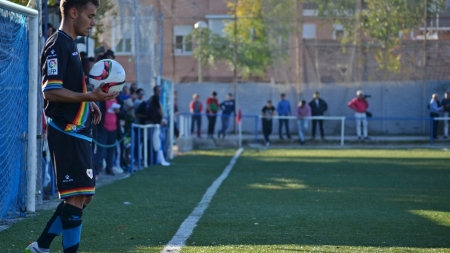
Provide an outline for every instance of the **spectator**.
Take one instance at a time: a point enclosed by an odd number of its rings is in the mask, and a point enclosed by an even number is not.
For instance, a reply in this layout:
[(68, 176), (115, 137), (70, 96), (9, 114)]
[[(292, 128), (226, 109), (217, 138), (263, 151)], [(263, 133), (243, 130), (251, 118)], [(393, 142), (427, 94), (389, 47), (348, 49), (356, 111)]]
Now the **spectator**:
[(226, 131), (229, 125), (230, 117), (231, 119), (231, 114), (236, 115), (235, 108), (235, 102), (232, 98), (232, 94), (230, 92), (227, 96), (226, 101), (222, 102), (219, 106), (222, 111), (222, 118), (221, 116), (222, 127), (220, 131), (218, 133), (218, 137), (219, 139), (221, 134), (224, 139), (226, 135)]
[(219, 103), (216, 97), (217, 97), (217, 94), (214, 90), (211, 95), (206, 101), (206, 111), (208, 122), (208, 138), (213, 138), (214, 136), (215, 125), (217, 117), (217, 113), (219, 108)]
[(272, 119), (275, 114), (276, 110), (275, 108), (272, 104), (271, 100), (268, 100), (266, 104), (262, 109), (262, 126), (265, 143), (266, 146), (270, 146), (270, 141), (269, 137), (272, 132)]
[(109, 50), (106, 51), (103, 55), (103, 59), (115, 59), (114, 51), (113, 51), (109, 49)]
[(363, 135), (364, 139), (370, 139), (368, 136), (368, 123), (366, 117), (366, 111), (369, 106), (369, 104), (364, 95), (362, 90), (358, 90), (356, 94), (357, 96), (348, 103), (349, 108), (350, 108), (355, 111), (356, 130), (358, 138), (359, 139), (363, 138), (362, 137), (361, 132), (361, 122), (363, 126)]
[(137, 92), (138, 88), (136, 83), (131, 83), (130, 86), (130, 94), (138, 93)]
[(429, 103), (430, 117), (432, 120), (432, 127), (431, 129), (433, 137), (435, 140), (437, 137), (437, 130), (439, 125), (439, 121), (433, 119), (436, 117), (439, 117), (440, 110), (441, 112), (443, 108), (444, 107), (440, 106), (439, 97), (436, 93), (432, 95), (432, 98), (430, 102)]
[[(156, 124), (161, 126), (165, 126), (166, 124), (160, 101), (160, 96), (161, 90), (160, 86), (154, 86), (153, 90), (154, 92), (153, 96), (150, 97), (147, 111), (147, 115), (148, 123), (152, 124)], [(162, 146), (162, 142), (163, 138), (160, 129), (162, 127), (158, 127), (153, 130), (152, 142), (154, 151), (156, 152), (157, 162), (163, 166), (170, 166), (170, 163), (166, 161), (164, 155)], [(153, 152), (152, 149), (148, 151)], [(151, 158), (150, 154), (148, 157)]]
[[(142, 102), (144, 102), (143, 96), (144, 98), (145, 94), (144, 89), (140, 88), (136, 90), (136, 97), (133, 102), (134, 111), (135, 117), (135, 123), (140, 124), (142, 123), (139, 120), (139, 119), (136, 114), (137, 111)], [(131, 92), (131, 88), (130, 86), (130, 90)]]
[[(450, 92), (447, 92), (443, 95), (445, 96), (441, 103), (442, 108), (443, 106), (444, 113), (443, 117), (449, 117), (450, 115)], [(447, 139), (448, 136), (449, 120), (444, 120), (444, 139)]]
[[(289, 116), (291, 113), (290, 101), (285, 98), (285, 94), (281, 94), (281, 102), (280, 100), (277, 106), (277, 110), (278, 116)], [(279, 122), (279, 138), (282, 139), (283, 139), (282, 133), (282, 129), (283, 123), (285, 126), (286, 134), (288, 139), (292, 139), (291, 138), (289, 130), (289, 120), (287, 119), (281, 119), (280, 117)]]
[(306, 118), (311, 116), (311, 109), (309, 105), (308, 104), (307, 105), (305, 100), (303, 100), (298, 104), (296, 112), (298, 129), (299, 137), (299, 141), (301, 145), (304, 145), (305, 140), (304, 137), (304, 132), (308, 127), (308, 122)]
[(191, 101), (189, 106), (191, 114), (192, 114), (191, 127), (191, 134), (194, 134), (194, 128), (195, 122), (197, 125), (197, 134), (198, 138), (201, 138), (201, 115), (203, 108), (202, 104), (199, 100), (200, 97), (197, 93), (193, 95), (193, 100)]
[[(118, 118), (117, 116), (120, 112), (120, 106), (117, 102), (116, 98), (103, 102), (100, 102), (100, 108), (102, 115), (102, 119), (97, 128), (97, 133), (99, 145), (97, 145), (97, 151), (95, 157), (95, 171), (101, 171), (103, 167), (103, 160), (106, 159), (106, 167), (105, 171), (107, 175), (115, 175), (115, 173), (123, 173), (122, 169), (115, 168), (114, 163), (114, 157), (116, 148), (115, 144), (117, 140), (118, 133), (117, 132), (117, 124)], [(102, 145), (109, 146), (114, 145), (114, 147), (105, 147)]]
[[(314, 116), (323, 116), (325, 111), (327, 111), (328, 107), (327, 103), (322, 99), (321, 100), (320, 95), (318, 91), (314, 92), (313, 98), (308, 104), (311, 109), (311, 115)], [(317, 122), (319, 125), (321, 137), (323, 140), (324, 138), (323, 120), (313, 119), (312, 122), (312, 138), (314, 139), (316, 135), (316, 128)]]

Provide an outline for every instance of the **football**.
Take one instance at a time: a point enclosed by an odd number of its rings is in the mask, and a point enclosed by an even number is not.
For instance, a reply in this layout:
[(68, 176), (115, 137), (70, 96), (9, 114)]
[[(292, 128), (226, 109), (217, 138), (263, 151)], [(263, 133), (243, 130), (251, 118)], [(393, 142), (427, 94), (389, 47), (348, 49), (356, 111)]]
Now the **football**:
[(105, 59), (97, 62), (92, 68), (89, 73), (89, 80), (90, 84), (94, 86), (94, 88), (98, 87), (101, 83), (105, 84), (102, 90), (107, 93), (120, 92), (124, 86), (126, 77), (125, 71), (123, 67), (116, 61), (111, 59)]

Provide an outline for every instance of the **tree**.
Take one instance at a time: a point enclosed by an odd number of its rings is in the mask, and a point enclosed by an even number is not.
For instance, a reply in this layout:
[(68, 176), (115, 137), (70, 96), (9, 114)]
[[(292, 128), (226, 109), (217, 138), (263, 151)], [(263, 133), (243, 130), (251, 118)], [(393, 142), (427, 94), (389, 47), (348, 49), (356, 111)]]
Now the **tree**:
[[(367, 37), (371, 38), (378, 46), (375, 51), (375, 58), (378, 63), (379, 69), (384, 70), (386, 80), (390, 72), (399, 72), (401, 68), (401, 54), (396, 50), (402, 45), (398, 34), (409, 32), (415, 27), (424, 22), (424, 11), (427, 7), (430, 17), (440, 11), (444, 2), (440, 0), (428, 0), (428, 4), (426, 8), (424, 0), (372, 0), (368, 1), (358, 0), (311, 0), (317, 4), (318, 12), (319, 16), (324, 17), (327, 22), (331, 22), (342, 25), (346, 32), (342, 40), (342, 44), (352, 43), (354, 44), (361, 43), (359, 34), (360, 30)], [(361, 11), (357, 6), (362, 6)]]
[[(242, 76), (246, 78), (252, 75), (264, 76), (268, 68), (277, 60), (287, 59), (287, 48), (285, 48), (293, 26), (292, 22), (285, 18), (292, 14), (293, 16), (293, 5), (295, 0), (286, 0), (282, 1), (274, 0), (237, 0), (235, 6), (235, 1), (228, 0), (228, 4), (233, 20), (226, 25), (223, 36), (215, 34), (208, 30), (207, 31), (195, 30), (193, 36), (195, 42), (201, 41), (202, 45), (200, 51), (198, 47), (194, 52), (194, 57), (201, 59), (203, 63), (207, 63), (214, 65), (219, 61), (225, 61), (232, 69), (234, 65), (233, 57), (234, 43), (235, 37), (237, 41), (237, 68)], [(235, 32), (235, 22), (237, 22), (237, 28)], [(284, 45), (280, 41), (285, 42)]]

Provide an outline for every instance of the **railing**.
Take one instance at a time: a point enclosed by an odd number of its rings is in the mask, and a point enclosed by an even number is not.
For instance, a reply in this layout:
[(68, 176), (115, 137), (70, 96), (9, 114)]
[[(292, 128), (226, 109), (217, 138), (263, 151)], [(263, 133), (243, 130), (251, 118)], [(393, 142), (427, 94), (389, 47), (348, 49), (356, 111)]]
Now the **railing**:
[[(383, 125), (387, 122), (392, 121), (410, 121), (429, 122), (429, 142), (432, 146), (434, 142), (433, 135), (433, 120), (438, 121), (450, 120), (450, 117), (438, 117), (434, 118), (426, 117), (391, 117), (387, 118), (373, 117), (367, 117), (366, 119), (369, 123), (369, 125), (373, 124), (374, 122), (381, 121)], [(311, 117), (305, 117), (305, 119), (310, 120), (319, 120), (336, 121), (340, 121), (340, 135), (339, 142), (341, 146), (344, 146), (345, 140), (346, 128), (349, 128), (346, 125), (347, 121), (353, 121), (357, 118), (350, 116), (313, 116)], [(179, 116), (180, 136), (191, 136), (191, 131), (192, 118), (193, 114), (188, 113), (184, 113)], [(259, 123), (262, 117), (261, 115), (242, 115), (242, 119), (254, 119), (254, 131), (253, 129), (254, 142), (257, 143), (258, 141), (259, 129)], [(297, 117), (293, 116), (273, 116), (272, 119), (280, 119), (297, 120)], [(217, 114), (216, 117), (228, 116), (234, 118), (234, 115), (227, 115)], [(238, 128), (238, 133), (240, 137), (242, 134), (242, 128)], [(195, 116), (208, 116), (205, 114), (195, 114)], [(248, 132), (250, 128), (246, 127)], [(417, 133), (412, 135), (418, 135)]]
[[(153, 137), (155, 129), (160, 129), (163, 136), (161, 144), (163, 152), (166, 157), (170, 157), (172, 146), (170, 142), (168, 127), (162, 127), (158, 124), (152, 124), (142, 125), (133, 123), (131, 126), (130, 166), (130, 175), (136, 171), (134, 170), (135, 158), (136, 158), (137, 171), (139, 171), (146, 167), (156, 164), (156, 157), (154, 157), (153, 146)], [(140, 156), (143, 154), (143, 157)]]

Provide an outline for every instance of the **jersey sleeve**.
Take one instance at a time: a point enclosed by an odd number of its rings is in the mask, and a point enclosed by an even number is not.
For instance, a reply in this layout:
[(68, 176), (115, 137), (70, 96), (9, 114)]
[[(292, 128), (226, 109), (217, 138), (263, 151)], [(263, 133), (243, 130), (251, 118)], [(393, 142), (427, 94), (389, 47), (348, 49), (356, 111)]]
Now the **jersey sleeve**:
[(41, 57), (42, 81), (42, 92), (53, 89), (59, 89), (63, 88), (63, 82), (67, 64), (69, 59), (67, 55), (68, 51), (63, 47), (58, 45), (58, 43), (53, 43), (53, 45), (46, 46), (43, 52)]

